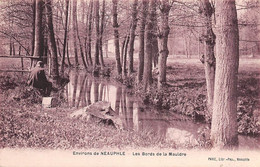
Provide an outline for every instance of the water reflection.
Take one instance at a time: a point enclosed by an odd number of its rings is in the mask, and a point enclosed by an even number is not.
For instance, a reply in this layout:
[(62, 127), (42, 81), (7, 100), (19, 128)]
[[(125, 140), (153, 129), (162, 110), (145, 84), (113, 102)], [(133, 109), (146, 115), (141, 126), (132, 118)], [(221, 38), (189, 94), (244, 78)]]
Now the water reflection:
[[(164, 113), (155, 109), (144, 106), (135, 98), (127, 94), (127, 90), (123, 87), (107, 83), (107, 81), (87, 75), (86, 73), (81, 73), (78, 71), (74, 71), (70, 73), (70, 82), (66, 87), (66, 94), (68, 101), (68, 106), (70, 107), (79, 108), (84, 107), (98, 101), (109, 101), (113, 110), (118, 114), (122, 121), (124, 129), (127, 129), (139, 131), (153, 131), (159, 135), (166, 136), (167, 128), (174, 126), (182, 129), (183, 124), (178, 126), (178, 123), (171, 123), (175, 119), (174, 115), (171, 115), (167, 112)], [(182, 122), (184, 118), (181, 118), (178, 122)], [(195, 125), (192, 125), (194, 130)], [(189, 131), (193, 129), (191, 128)]]
[(185, 116), (169, 112), (164, 112), (141, 104), (136, 97), (130, 96), (125, 88), (120, 86), (109, 83), (105, 80), (99, 79), (78, 71), (72, 71), (70, 74), (70, 83), (66, 86), (66, 90), (64, 92), (67, 97), (69, 107), (78, 108), (84, 107), (98, 101), (109, 101), (113, 110), (117, 113), (121, 120), (123, 125), (123, 129), (133, 130), (141, 132), (148, 132), (152, 131), (157, 134), (164, 138), (172, 140), (178, 140), (181, 144), (189, 142), (194, 142), (191, 140), (198, 138), (198, 131), (205, 128), (207, 125), (200, 123), (195, 123), (189, 118)]

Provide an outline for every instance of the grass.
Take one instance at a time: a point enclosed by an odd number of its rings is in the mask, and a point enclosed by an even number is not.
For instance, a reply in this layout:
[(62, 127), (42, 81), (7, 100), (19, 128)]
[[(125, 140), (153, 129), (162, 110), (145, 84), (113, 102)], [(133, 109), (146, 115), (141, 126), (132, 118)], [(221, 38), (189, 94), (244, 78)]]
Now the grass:
[[(173, 141), (169, 141), (156, 135), (153, 131), (137, 132), (129, 130), (121, 130), (95, 122), (87, 122), (84, 120), (70, 118), (69, 116), (73, 111), (69, 109), (61, 107), (56, 109), (41, 109), (41, 99), (37, 93), (33, 90), (27, 89), (26, 84), (27, 74), (21, 75), (21, 73), (0, 73), (0, 96), (1, 100), (0, 109), (0, 148), (33, 148), (56, 149), (71, 149), (76, 148), (80, 149), (99, 148), (146, 148), (204, 148), (208, 147), (207, 141), (202, 141), (201, 145), (194, 145), (190, 142), (185, 146), (176, 145)], [(203, 67), (197, 60), (175, 60), (173, 59), (168, 61), (167, 78), (169, 85), (167, 93), (154, 91), (155, 94), (147, 94), (143, 95), (143, 99), (148, 98), (148, 102), (161, 107), (168, 108), (173, 111), (177, 110), (179, 102), (187, 105), (192, 103), (195, 107), (196, 111), (205, 112), (205, 95), (206, 93)], [(259, 109), (259, 80), (260, 72), (259, 67), (255, 66), (259, 60), (248, 63), (245, 59), (247, 63), (241, 62), (239, 77), (239, 106), (238, 110), (239, 129), (240, 133), (249, 134), (259, 132), (259, 121), (254, 115)], [(109, 67), (115, 67), (114, 62), (110, 59), (104, 60), (109, 63)], [(182, 113), (187, 115), (186, 110), (179, 108)], [(253, 64), (255, 68), (250, 68)]]
[[(9, 76), (5, 74), (0, 75), (1, 86), (0, 123), (0, 148), (26, 148), (49, 149), (89, 149), (93, 148), (97, 149), (106, 148), (115, 148), (119, 149), (128, 148), (178, 148), (173, 141), (167, 141), (151, 131), (138, 132), (130, 130), (122, 130), (96, 122), (88, 122), (85, 120), (71, 118), (69, 115), (74, 111), (72, 109), (62, 108), (43, 109), (41, 106), (41, 99), (35, 90), (28, 89), (26, 86), (26, 77), (22, 78), (20, 74)], [(184, 147), (193, 147), (193, 144)]]
[(105, 148), (109, 147), (114, 148), (127, 148), (125, 147), (138, 148), (146, 147), (175, 148), (174, 143), (167, 143), (151, 131), (143, 132), (126, 131), (114, 128), (114, 127), (95, 122), (88, 122), (84, 120), (70, 118), (69, 115), (72, 111), (65, 109), (59, 109), (55, 110), (49, 109), (42, 110), (40, 104), (36, 104), (32, 106), (25, 106), (18, 102), (14, 101), (9, 101), (9, 105), (1, 103), (0, 122), (1, 129), (0, 134), (0, 138), (1, 148), (33, 148), (56, 149), (70, 149), (75, 148), (79, 149), (86, 148)]
[[(167, 68), (167, 81), (168, 85), (161, 91), (149, 91), (143, 92), (142, 87), (137, 87), (136, 93), (140, 95), (144, 101), (144, 102), (152, 104), (160, 108), (165, 108), (171, 111), (190, 116), (195, 120), (204, 121), (210, 123), (211, 119), (211, 115), (207, 112), (206, 101), (206, 83), (203, 65), (196, 59), (187, 59), (189, 60), (181, 59), (170, 59)], [(259, 96), (260, 88), (260, 59), (241, 59), (238, 78), (238, 104), (237, 111), (238, 131), (240, 134), (256, 136), (260, 134), (260, 100)], [(152, 88), (152, 90), (156, 90), (156, 81)]]

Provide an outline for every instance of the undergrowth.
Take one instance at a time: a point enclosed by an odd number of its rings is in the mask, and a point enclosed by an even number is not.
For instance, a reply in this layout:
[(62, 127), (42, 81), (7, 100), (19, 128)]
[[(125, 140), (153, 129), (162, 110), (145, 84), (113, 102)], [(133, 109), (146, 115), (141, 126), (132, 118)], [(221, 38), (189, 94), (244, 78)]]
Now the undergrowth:
[[(198, 145), (194, 145), (191, 143), (184, 146), (178, 146), (172, 141), (168, 141), (164, 138), (157, 135), (154, 131), (150, 130), (139, 132), (131, 130), (125, 130), (117, 129), (112, 126), (108, 126), (101, 123), (92, 122), (88, 122), (79, 119), (75, 120), (69, 116), (72, 111), (71, 109), (59, 107), (60, 108), (46, 109), (42, 108), (41, 103), (41, 95), (35, 90), (27, 87), (25, 80), (21, 80), (17, 81), (18, 77), (17, 76), (9, 77), (0, 76), (0, 80), (2, 81), (1, 94), (4, 98), (1, 102), (0, 107), (0, 148), (31, 148), (54, 149), (61, 149), (104, 148), (119, 148), (119, 149), (131, 147), (132, 148), (145, 148), (149, 147), (158, 148), (187, 148), (202, 147), (206, 145), (205, 142)], [(10, 86), (10, 85), (18, 84), (15, 86)], [(9, 87), (5, 85), (8, 83)]]

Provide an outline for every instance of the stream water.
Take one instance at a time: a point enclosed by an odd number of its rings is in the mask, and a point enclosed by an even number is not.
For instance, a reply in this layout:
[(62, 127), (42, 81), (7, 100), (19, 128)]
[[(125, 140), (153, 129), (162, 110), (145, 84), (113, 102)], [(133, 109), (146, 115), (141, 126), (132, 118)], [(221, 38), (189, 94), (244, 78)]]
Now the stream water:
[[(123, 123), (123, 128), (127, 130), (134, 130), (140, 132), (152, 132), (159, 136), (168, 140), (173, 140), (178, 143), (184, 145), (188, 143), (197, 144), (202, 140), (204, 135), (200, 135), (204, 132), (206, 136), (209, 136), (209, 127), (210, 125), (198, 122), (195, 122), (189, 117), (166, 111), (142, 104), (139, 98), (128, 94), (126, 88), (117, 84), (112, 83), (104, 79), (95, 78), (85, 73), (78, 71), (70, 71), (70, 81), (65, 88), (65, 95), (67, 98), (67, 107), (74, 108), (81, 108), (98, 101), (107, 101), (111, 103), (111, 107), (118, 115)], [(239, 135), (240, 148), (247, 149), (260, 149), (260, 142), (259, 137), (255, 138)]]

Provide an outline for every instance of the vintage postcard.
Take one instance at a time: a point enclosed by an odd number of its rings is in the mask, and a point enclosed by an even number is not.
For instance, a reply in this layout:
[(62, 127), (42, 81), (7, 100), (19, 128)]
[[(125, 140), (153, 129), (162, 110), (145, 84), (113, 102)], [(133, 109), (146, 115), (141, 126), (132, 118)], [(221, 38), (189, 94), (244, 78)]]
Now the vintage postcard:
[(73, 166), (114, 167), (222, 167), (226, 166), (245, 167), (260, 167), (260, 161), (260, 12), (260, 0), (254, 0), (48, 0), (0, 0), (0, 163), (0, 167), (19, 166), (31, 167), (40, 166), (44, 167)]

